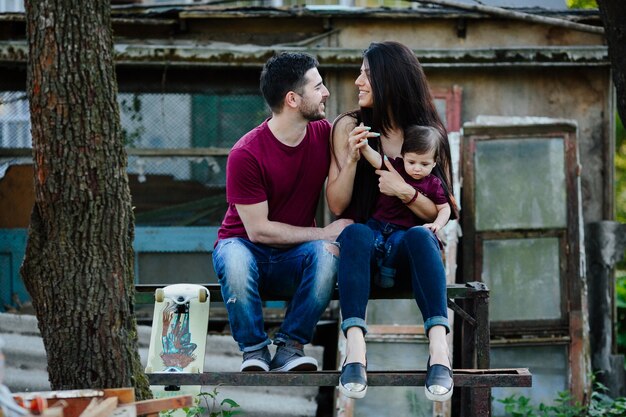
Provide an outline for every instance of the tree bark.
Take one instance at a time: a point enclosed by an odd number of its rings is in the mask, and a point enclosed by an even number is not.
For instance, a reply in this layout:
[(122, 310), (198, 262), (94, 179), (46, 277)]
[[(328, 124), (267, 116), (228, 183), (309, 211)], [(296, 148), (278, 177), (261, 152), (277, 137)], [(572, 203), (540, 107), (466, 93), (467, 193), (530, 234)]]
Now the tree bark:
[(616, 90), (617, 100), (617, 107), (618, 113), (622, 121), (626, 121), (626, 20), (626, 8), (623, 0), (597, 0), (598, 6), (605, 30), (605, 35), (607, 40), (609, 57), (611, 62), (612, 75)]
[(31, 0), (26, 2), (26, 19), (29, 48), (27, 88), (30, 102), (35, 176), (35, 205), (31, 216), (26, 253), (21, 272), (25, 284), (32, 298), (47, 354), (50, 381), (53, 389), (106, 388), (135, 386), (138, 399), (150, 398), (148, 383), (139, 361), (136, 323), (134, 312), (133, 257), (132, 242), (134, 231), (130, 192), (126, 170), (127, 162), (121, 131), (113, 57), (113, 44), (109, 2), (94, 0)]

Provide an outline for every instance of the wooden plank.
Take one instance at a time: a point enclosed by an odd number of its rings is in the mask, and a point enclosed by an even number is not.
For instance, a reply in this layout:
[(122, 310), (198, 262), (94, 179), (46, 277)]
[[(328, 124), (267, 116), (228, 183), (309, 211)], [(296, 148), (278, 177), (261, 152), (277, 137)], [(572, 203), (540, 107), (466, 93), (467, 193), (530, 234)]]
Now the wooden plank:
[[(14, 398), (20, 398), (25, 401), (30, 401), (37, 397), (46, 399), (50, 408), (62, 407), (64, 417), (75, 417), (82, 416), (90, 406), (97, 407), (95, 402), (92, 406), (93, 401), (105, 400), (111, 398), (115, 398), (116, 404), (126, 404), (133, 403), (135, 399), (134, 388), (114, 388), (112, 389), (87, 389), (67, 390), (45, 391), (17, 393), (12, 394)], [(96, 415), (90, 417), (97, 417), (102, 409), (108, 410), (112, 401), (108, 401), (105, 406), (99, 406), (92, 410)]]
[[(489, 297), (489, 289), (482, 283), (476, 282), (461, 284), (447, 284), (447, 297), (453, 299), (475, 298), (482, 297)], [(413, 299), (413, 295), (411, 290), (407, 288), (395, 288), (383, 289), (373, 286), (370, 297), (372, 299)], [(136, 293), (135, 298), (137, 304), (149, 304), (154, 302), (154, 293), (157, 288), (163, 287), (163, 285), (149, 284), (135, 284)], [(220, 284), (214, 283), (201, 283), (211, 292), (211, 301), (223, 301), (222, 297)], [(265, 301), (284, 301), (290, 298), (283, 295), (262, 294)], [(338, 291), (336, 288), (333, 294), (333, 299), (339, 299)]]
[(105, 399), (99, 400), (94, 397), (85, 409), (84, 409), (80, 415), (80, 417), (109, 417), (113, 412), (117, 406), (118, 402), (117, 397), (110, 397)]
[[(166, 374), (148, 374), (151, 385), (199, 385), (212, 386), (216, 385), (233, 386), (337, 386), (340, 371), (318, 371), (314, 372), (210, 372), (195, 374), (172, 373)], [(506, 369), (454, 369), (454, 379), (456, 387), (532, 387), (532, 376), (527, 368), (508, 368)], [(368, 382), (370, 386), (424, 386), (426, 375), (426, 370), (407, 370), (405, 371), (368, 371)]]
[(191, 407), (193, 404), (193, 395), (182, 395), (163, 398), (139, 401), (134, 403), (138, 415), (144, 415), (157, 413), (161, 411), (186, 407)]
[(118, 404), (127, 404), (135, 402), (135, 392), (134, 388), (114, 388), (112, 389), (105, 389), (103, 390), (105, 398), (116, 397), (118, 400)]

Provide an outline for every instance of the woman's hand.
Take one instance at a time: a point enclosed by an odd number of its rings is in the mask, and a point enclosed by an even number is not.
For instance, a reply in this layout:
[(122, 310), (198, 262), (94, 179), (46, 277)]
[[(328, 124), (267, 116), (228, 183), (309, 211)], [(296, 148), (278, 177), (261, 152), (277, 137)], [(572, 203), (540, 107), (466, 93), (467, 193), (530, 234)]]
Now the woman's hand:
[(388, 170), (378, 170), (374, 171), (379, 175), (379, 189), (381, 193), (390, 196), (394, 196), (400, 198), (405, 203), (411, 200), (415, 192), (415, 189), (405, 181), (392, 165), (390, 161), (385, 156), (384, 163)]
[(360, 123), (351, 130), (348, 137), (348, 163), (352, 162), (353, 163), (358, 161), (361, 156), (360, 149), (368, 144), (367, 138), (376, 136), (376, 133), (370, 133), (371, 128)]

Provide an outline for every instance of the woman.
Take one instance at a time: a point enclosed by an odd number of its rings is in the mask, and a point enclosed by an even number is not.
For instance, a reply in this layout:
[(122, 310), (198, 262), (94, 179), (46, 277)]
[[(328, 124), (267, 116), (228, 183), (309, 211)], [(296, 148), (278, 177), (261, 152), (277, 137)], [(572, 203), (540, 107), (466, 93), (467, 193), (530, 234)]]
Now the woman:
[[(347, 340), (346, 359), (342, 368), (339, 387), (347, 397), (362, 398), (367, 391), (365, 334), (367, 330), (365, 315), (372, 273), (377, 273), (373, 232), (363, 223), (378, 210), (386, 210), (379, 195), (392, 196), (399, 199), (425, 223), (433, 222), (437, 215), (435, 204), (405, 181), (390, 161), (400, 157), (403, 140), (403, 130), (410, 125), (432, 126), (441, 131), (444, 143), (438, 174), (446, 187), (455, 217), (455, 205), (451, 193), (451, 173), (450, 150), (445, 129), (437, 113), (421, 65), (410, 49), (397, 42), (372, 43), (365, 52), (360, 74), (357, 79), (359, 110), (339, 116), (333, 125), (331, 164), (327, 189), (327, 198), (330, 209), (335, 215), (355, 219), (355, 224), (348, 226), (337, 239), (342, 249), (337, 273), (342, 317), (342, 328)], [(429, 357), (425, 390), (426, 395), (430, 400), (445, 401), (451, 397), (453, 388), (452, 373), (446, 336), (450, 329), (447, 317), (445, 272), (437, 239), (433, 232), (421, 225), (407, 230), (400, 244), (396, 267), (400, 277), (410, 278), (410, 284), (396, 281), (396, 285), (411, 285), (415, 299), (423, 315), (425, 331), (429, 340)], [(368, 144), (384, 156), (385, 167), (375, 170), (360, 153), (360, 149)]]

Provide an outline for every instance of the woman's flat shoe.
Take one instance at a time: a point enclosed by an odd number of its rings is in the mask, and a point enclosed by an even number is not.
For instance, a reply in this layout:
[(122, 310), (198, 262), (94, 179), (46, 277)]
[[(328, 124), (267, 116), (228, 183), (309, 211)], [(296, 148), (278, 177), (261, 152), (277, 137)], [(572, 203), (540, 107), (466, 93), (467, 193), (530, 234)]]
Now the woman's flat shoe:
[(357, 399), (362, 398), (365, 396), (367, 389), (367, 381), (366, 366), (358, 362), (354, 362), (343, 365), (339, 381), (339, 388), (341, 393), (347, 397)]
[(442, 402), (450, 399), (453, 393), (453, 373), (451, 369), (444, 365), (437, 364), (430, 366), (430, 357), (427, 366), (427, 370), (425, 386), (425, 395), (429, 400)]

